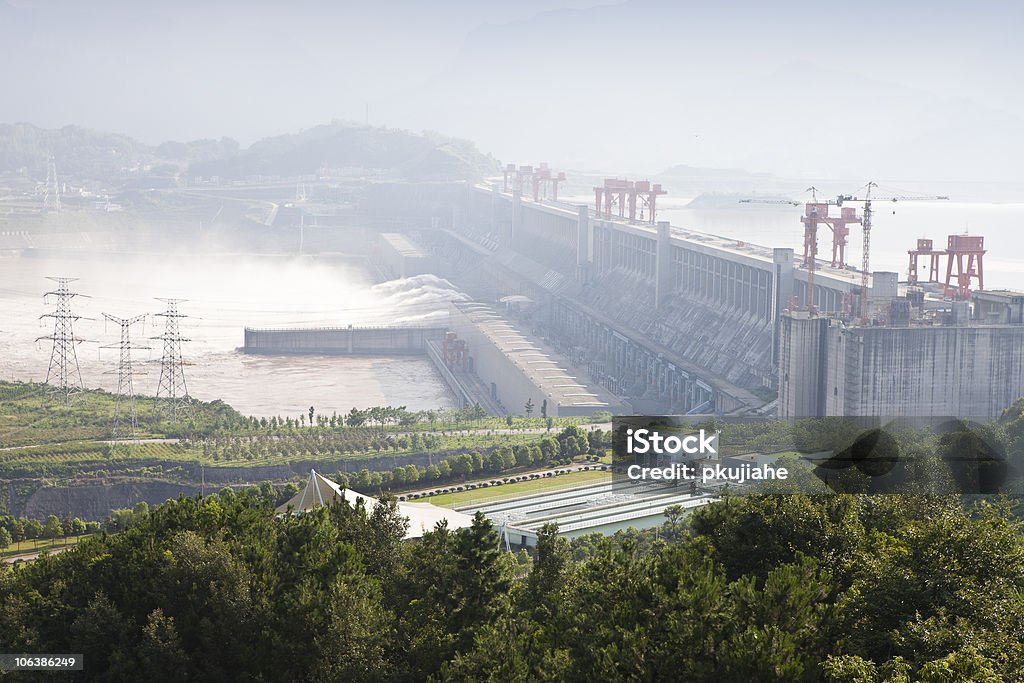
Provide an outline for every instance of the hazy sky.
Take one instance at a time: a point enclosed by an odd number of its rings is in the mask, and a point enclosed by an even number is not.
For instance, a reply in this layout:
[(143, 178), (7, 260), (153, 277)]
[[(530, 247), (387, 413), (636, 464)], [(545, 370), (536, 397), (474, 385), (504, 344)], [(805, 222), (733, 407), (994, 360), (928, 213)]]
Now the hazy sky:
[(805, 0), (770, 3), (753, 0), (629, 0), (617, 4), (580, 0), (330, 2), (326, 0), (199, 2), (79, 2), (68, 0), (0, 0), (0, 122), (27, 121), (49, 128), (71, 123), (133, 135), (147, 142), (229, 136), (244, 142), (340, 118), (362, 120), (368, 104), (370, 122), (415, 130), (432, 129), (469, 138), (502, 159), (531, 164), (543, 159), (578, 167), (653, 171), (680, 163), (828, 177), (845, 175), (1020, 180), (1019, 159), (1024, 152), (1024, 91), (1018, 86), (1024, 61), (1018, 33), (1024, 21), (1020, 3), (998, 0), (920, 2)]

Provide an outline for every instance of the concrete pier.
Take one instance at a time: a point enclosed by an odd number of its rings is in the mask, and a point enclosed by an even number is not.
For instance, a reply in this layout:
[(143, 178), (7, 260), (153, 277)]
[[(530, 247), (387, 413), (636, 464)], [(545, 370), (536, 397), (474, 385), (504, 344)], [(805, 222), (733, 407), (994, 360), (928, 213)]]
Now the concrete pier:
[(443, 341), (446, 329), (442, 327), (350, 327), (342, 328), (309, 328), (245, 329), (245, 342), (242, 350), (247, 353), (260, 354), (331, 354), (354, 355), (423, 355), (427, 353), (426, 341)]

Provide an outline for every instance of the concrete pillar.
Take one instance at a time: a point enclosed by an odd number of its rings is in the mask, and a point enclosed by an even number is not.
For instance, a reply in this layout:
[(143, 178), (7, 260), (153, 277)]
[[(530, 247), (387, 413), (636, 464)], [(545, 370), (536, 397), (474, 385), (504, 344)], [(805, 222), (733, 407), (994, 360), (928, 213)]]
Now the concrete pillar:
[(779, 393), (778, 416), (782, 418), (798, 418), (822, 416), (826, 414), (827, 380), (829, 361), (827, 353), (829, 322), (828, 318), (809, 318), (805, 312), (799, 312), (792, 315), (784, 316), (781, 321), (782, 336), (779, 367)]
[(584, 283), (588, 280), (592, 258), (591, 241), (591, 225), (589, 217), (589, 208), (585, 205), (578, 205), (576, 236), (576, 279), (580, 282)]
[(522, 214), (522, 207), (521, 192), (518, 190), (513, 190), (512, 197), (512, 215), (509, 227), (508, 236), (509, 246), (514, 240), (520, 223)]
[(789, 305), (789, 299), (793, 296), (794, 276), (793, 270), (794, 256), (794, 250), (790, 248), (774, 248), (773, 253), (773, 261), (775, 270), (774, 285), (775, 296), (772, 314), (773, 328), (773, 343), (772, 358), (773, 362), (777, 367), (779, 355), (780, 321), (783, 312)]
[(655, 289), (655, 306), (659, 307), (668, 300), (672, 290), (670, 223), (666, 221), (658, 221), (657, 226)]
[(495, 232), (499, 225), (500, 208), (503, 204), (498, 185), (494, 183), (491, 188), (490, 220), (489, 229), (491, 232)]

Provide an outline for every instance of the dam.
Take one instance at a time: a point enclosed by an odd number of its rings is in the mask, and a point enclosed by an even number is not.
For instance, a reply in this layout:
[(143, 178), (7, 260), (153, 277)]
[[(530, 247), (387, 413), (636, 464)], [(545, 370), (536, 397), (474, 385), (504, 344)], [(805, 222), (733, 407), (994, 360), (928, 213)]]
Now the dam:
[(345, 327), (273, 328), (245, 328), (243, 352), (253, 354), (396, 355), (423, 355), (427, 353), (427, 341), (442, 341), (446, 332), (446, 327), (396, 326), (350, 326)]
[[(521, 315), (524, 324), (570, 361), (570, 370), (614, 394), (630, 412), (642, 413), (803, 416), (812, 404), (795, 399), (819, 388), (794, 383), (797, 376), (821, 383), (810, 372), (780, 373), (780, 367), (805, 367), (825, 338), (822, 334), (794, 336), (793, 316), (808, 311), (812, 320), (829, 320), (847, 330), (848, 352), (872, 338), (871, 365), (863, 368), (860, 354), (828, 361), (847, 374), (844, 400), (807, 399), (827, 415), (892, 414), (911, 401), (916, 412), (991, 417), (1011, 397), (1024, 393), (1019, 368), (1024, 362), (1021, 316), (985, 313), (988, 292), (979, 283), (974, 292), (934, 283), (902, 282), (899, 273), (884, 270), (865, 274), (856, 268), (815, 258), (813, 268), (791, 248), (770, 247), (654, 221), (618, 216), (594, 204), (574, 204), (528, 195), (498, 180), (447, 192), (448, 207), (424, 206), (418, 237), (424, 250), (438, 258), (442, 274), (483, 302), (518, 296), (532, 303)], [(941, 375), (952, 353), (967, 359), (975, 353), (970, 344), (946, 339), (983, 341), (979, 361), (997, 391), (963, 390), (978, 364), (959, 360), (960, 374), (937, 391), (918, 391), (924, 378)], [(861, 396), (854, 388), (893, 375), (910, 378), (903, 384)], [(951, 274), (957, 257), (953, 245), (962, 238), (952, 236), (947, 254)], [(969, 329), (951, 337), (940, 329), (953, 323)], [(976, 277), (969, 265), (958, 277)], [(934, 349), (922, 357), (914, 349)], [(968, 331), (984, 325), (989, 331)]]
[(777, 384), (778, 323), (783, 310), (812, 300), (821, 312), (837, 312), (856, 306), (861, 294), (860, 273), (823, 264), (818, 266), (812, 292), (808, 290), (808, 275), (791, 248), (769, 248), (676, 227), (664, 222), (631, 221), (593, 215), (589, 206), (530, 200), (517, 192), (504, 192), (496, 185), (466, 187), (463, 204), (454, 209), (450, 228), (439, 230), (438, 247), (453, 255), (458, 268), (475, 261), (491, 271), (491, 296), (517, 292), (541, 304), (533, 319), (554, 345), (597, 382), (629, 403), (635, 412), (702, 413), (740, 413), (756, 410), (772, 411)]
[[(669, 224), (631, 204), (628, 216), (618, 198), (619, 215), (606, 203), (572, 203), (524, 193), (504, 179), (484, 183), (378, 184), (367, 190), (363, 211), (372, 219), (386, 206), (398, 217), (381, 230), (378, 268), (394, 275), (431, 271), (506, 318), (531, 348), (543, 348), (563, 375), (584, 386), (575, 394), (622, 413), (781, 416), (893, 414), (912, 402), (915, 412), (979, 417), (997, 414), (1001, 406), (1024, 391), (1019, 367), (1024, 366), (1024, 315), (992, 313), (1001, 294), (950, 282), (950, 276), (971, 283), (974, 261), (954, 275), (955, 243), (980, 250), (978, 239), (950, 236), (950, 250), (919, 252), (949, 259), (947, 283), (903, 281), (895, 271), (864, 272), (849, 265), (796, 253), (792, 248), (767, 246)], [(471, 317), (461, 316), (459, 329), (450, 322), (425, 333), (398, 329), (246, 330), (246, 352), (262, 353), (429, 354), (462, 405), (472, 401), (495, 413), (521, 413), (524, 399), (556, 401), (523, 367), (511, 378), (512, 350), (505, 353), (508, 363), (490, 357), (494, 339)], [(921, 388), (951, 365), (950, 354), (960, 355), (958, 375), (934, 391)], [(441, 348), (451, 332), (465, 345), (455, 359)], [(980, 372), (996, 388), (988, 396), (969, 379)], [(950, 325), (990, 329), (986, 332), (941, 332)], [(849, 206), (834, 221), (860, 222)], [(807, 216), (828, 204), (807, 202)], [(967, 362), (979, 342), (982, 361)], [(861, 393), (872, 382), (888, 385)], [(842, 246), (849, 231), (843, 222)], [(832, 397), (823, 396), (828, 382)]]

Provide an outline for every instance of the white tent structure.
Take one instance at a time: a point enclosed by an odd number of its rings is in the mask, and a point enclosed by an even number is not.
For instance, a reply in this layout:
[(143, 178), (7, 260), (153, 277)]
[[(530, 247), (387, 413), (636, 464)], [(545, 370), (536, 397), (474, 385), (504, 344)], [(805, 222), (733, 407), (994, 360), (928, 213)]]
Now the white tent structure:
[[(309, 478), (303, 490), (277, 509), (278, 513), (285, 514), (289, 513), (296, 514), (333, 504), (343, 500), (349, 505), (354, 506), (358, 500), (362, 500), (367, 513), (371, 513), (379, 501), (372, 497), (350, 490), (343, 489), (337, 484), (311, 469)], [(433, 530), (438, 522), (446, 520), (449, 529), (453, 530), (471, 526), (474, 517), (427, 503), (398, 502), (399, 513), (410, 521), (405, 539), (421, 538), (428, 531)]]

